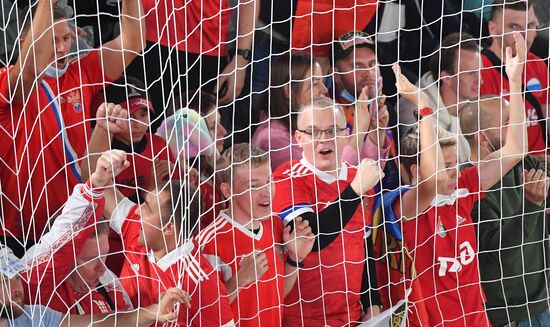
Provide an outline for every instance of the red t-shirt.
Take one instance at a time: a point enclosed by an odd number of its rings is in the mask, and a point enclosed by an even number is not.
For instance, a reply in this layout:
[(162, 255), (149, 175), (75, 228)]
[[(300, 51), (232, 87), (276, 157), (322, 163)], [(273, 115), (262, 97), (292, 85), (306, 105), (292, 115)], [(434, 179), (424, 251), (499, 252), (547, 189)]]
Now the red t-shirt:
[[(365, 246), (366, 228), (372, 221), (371, 211), (368, 207), (370, 199), (365, 197), (363, 202), (345, 228), (331, 244), (319, 252), (309, 254), (303, 262), (305, 268), (298, 270), (298, 280), (285, 299), (284, 325), (343, 325), (360, 321), (362, 313), (360, 301), (361, 286), (366, 259)], [(339, 198), (339, 194), (352, 182), (358, 169), (346, 163), (342, 165), (337, 178), (317, 169), (304, 159), (285, 163), (274, 171), (274, 178), (276, 190), (273, 202), (273, 209), (286, 223), (306, 212), (318, 212)]]
[[(430, 326), (489, 326), (484, 306), (485, 298), (480, 282), (476, 231), (470, 215), (475, 202), (484, 197), (479, 188), (479, 177), (477, 167), (473, 166), (462, 171), (458, 181), (457, 197), (454, 203), (432, 207), (425, 213), (412, 220), (403, 223), (403, 239), (413, 258), (417, 276), (412, 285), (413, 288), (421, 288), (422, 299), (411, 299), (412, 312), (409, 316), (411, 325), (420, 326), (414, 310), (415, 304), (420, 304), (427, 310)], [(399, 201), (395, 202), (394, 207), (399, 205)]]
[[(134, 197), (138, 191), (147, 190), (148, 182), (151, 177), (152, 168), (155, 160), (169, 160), (173, 163), (176, 163), (169, 151), (165, 140), (156, 135), (146, 134), (142, 140), (130, 148), (126, 149), (128, 154), (129, 167), (125, 169), (115, 178), (118, 190), (126, 197)], [(157, 181), (157, 184), (161, 184), (163, 181)]]
[(208, 178), (201, 176), (201, 180), (199, 181), (199, 185), (201, 196), (202, 203), (201, 204), (201, 214), (200, 223), (201, 229), (205, 228), (213, 222), (215, 217), (219, 214), (220, 211), (226, 208), (225, 202), (222, 201), (223, 197), (217, 186), (214, 185), (214, 179), (213, 175)]
[(198, 235), (197, 240), (203, 254), (212, 264), (214, 268), (222, 274), (222, 278), (226, 282), (239, 270), (242, 257), (256, 251), (261, 251), (266, 254), (269, 268), (259, 280), (241, 289), (236, 299), (232, 302), (233, 314), (239, 326), (281, 326), (284, 294), (284, 261), (282, 255), (282, 243), (283, 223), (277, 216), (263, 221), (257, 234), (234, 221), (225, 211), (221, 211), (215, 221)]
[[(120, 141), (116, 142), (121, 146), (116, 145), (115, 140), (113, 143), (113, 148), (123, 150), (127, 153), (127, 158), (131, 165), (115, 177), (117, 188), (125, 197), (131, 198), (135, 197), (137, 202), (139, 191), (146, 190), (148, 186), (148, 182), (151, 177), (151, 172), (155, 159), (166, 160), (170, 160), (173, 164), (175, 161), (171, 155), (165, 141), (156, 135), (146, 134), (141, 141), (130, 146), (122, 145)], [(120, 274), (124, 261), (124, 256), (122, 242), (119, 235), (112, 230), (109, 237), (110, 253), (111, 253), (107, 259), (107, 265), (111, 271), (118, 275)], [(157, 181), (157, 184), (161, 185), (163, 181)]]
[[(0, 145), (0, 180), (2, 188), (1, 205), (4, 225), (0, 234), (18, 237), (28, 236), (32, 241), (40, 238), (46, 222), (63, 204), (68, 198), (73, 187), (79, 182), (74, 171), (81, 164), (70, 165), (85, 154), (90, 134), (90, 118), (97, 108), (91, 108), (92, 96), (100, 90), (107, 79), (103, 74), (97, 50), (70, 63), (66, 73), (58, 80), (54, 78), (44, 78), (42, 82), (30, 96), (26, 104), (17, 104), (10, 100), (8, 68), (0, 69)], [(58, 126), (59, 120), (63, 121), (64, 133), (73, 150), (66, 151), (62, 141), (64, 137)], [(56, 103), (60, 103), (61, 115), (55, 110), (47, 96), (46, 89), (50, 89)], [(69, 160), (68, 153), (74, 158)]]
[[(75, 253), (79, 253), (87, 239), (91, 237), (95, 230), (94, 224), (101, 218), (104, 205), (104, 197), (91, 192), (88, 185), (77, 185), (73, 193), (67, 202), (62, 213), (56, 220), (50, 231), (41, 239), (39, 243), (29, 250), (23, 260), (29, 264), (32, 268), (25, 272), (26, 287), (27, 293), (26, 297), (27, 303), (44, 305), (54, 310), (64, 313), (78, 314), (107, 313), (113, 311), (105, 297), (99, 292), (97, 288), (85, 294), (77, 294), (67, 280), (67, 276), (74, 272), (76, 264)], [(100, 283), (105, 289), (116, 309), (121, 310), (131, 310), (132, 306), (126, 293), (120, 282), (110, 271), (106, 271), (100, 279)]]
[(146, 26), (146, 38), (148, 42), (157, 43), (170, 48), (176, 47), (181, 52), (220, 57), (227, 55), (227, 37), (229, 30), (229, 24), (232, 11), (227, 0), (184, 0), (169, 1), (143, 0)]
[[(544, 113), (545, 109), (549, 102), (548, 97), (548, 68), (544, 61), (532, 53), (528, 53), (524, 72), (525, 79), (523, 83), (528, 91), (532, 93), (539, 103)], [(504, 96), (508, 101), (510, 89), (509, 81), (502, 76), (500, 72), (500, 67), (495, 67), (487, 57), (482, 55), (483, 67), (481, 74), (482, 81), (480, 88), (480, 94), (483, 95), (491, 94)], [(538, 117), (536, 110), (530, 102), (525, 100), (525, 109), (528, 128), (528, 148), (531, 155), (543, 154), (546, 150), (539, 120), (545, 117)]]
[(145, 307), (159, 302), (159, 296), (172, 287), (179, 287), (191, 295), (191, 309), (184, 309), (181, 305), (178, 320), (179, 324), (185, 326), (219, 326), (233, 323), (233, 315), (227, 298), (225, 286), (219, 279), (217, 274), (207, 260), (197, 250), (193, 242), (187, 242), (169, 253), (157, 261), (153, 254), (137, 242), (142, 228), (141, 219), (137, 211), (139, 206), (124, 198), (119, 204), (112, 216), (110, 222), (111, 228), (121, 234), (125, 251), (126, 261), (122, 270), (120, 279), (122, 284), (127, 291), (133, 304), (140, 307)]

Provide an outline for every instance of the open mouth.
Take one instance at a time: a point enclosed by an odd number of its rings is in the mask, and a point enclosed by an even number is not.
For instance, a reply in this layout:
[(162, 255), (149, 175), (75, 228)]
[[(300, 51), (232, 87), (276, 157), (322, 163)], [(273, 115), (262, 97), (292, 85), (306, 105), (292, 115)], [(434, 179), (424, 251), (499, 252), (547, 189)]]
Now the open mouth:
[(323, 156), (330, 155), (333, 151), (332, 149), (328, 148), (323, 148), (319, 150), (319, 154), (321, 154)]
[(68, 58), (66, 57), (59, 59), (56, 61), (56, 64), (57, 68), (61, 68), (60, 69), (65, 67), (68, 61)]
[(270, 204), (270, 201), (266, 201), (258, 203), (258, 206), (265, 208), (269, 208)]

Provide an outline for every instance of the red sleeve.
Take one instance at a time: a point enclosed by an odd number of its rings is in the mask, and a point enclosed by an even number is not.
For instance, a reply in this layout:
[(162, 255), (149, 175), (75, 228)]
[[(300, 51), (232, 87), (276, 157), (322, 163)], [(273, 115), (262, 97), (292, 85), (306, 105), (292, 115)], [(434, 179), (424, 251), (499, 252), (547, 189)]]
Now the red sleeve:
[(93, 93), (99, 92), (101, 90), (106, 86), (103, 84), (113, 82), (117, 79), (110, 79), (104, 71), (103, 66), (101, 62), (100, 49), (96, 49), (80, 57), (80, 69), (83, 75), (81, 80), (93, 87), (94, 87)]
[(308, 176), (295, 177), (291, 178), (292, 173), (291, 168), (295, 161), (281, 166), (274, 172), (275, 194), (273, 200), (273, 211), (286, 223), (287, 223), (305, 212), (314, 212), (313, 207), (317, 201), (312, 197), (315, 193), (308, 184), (307, 181)]
[(136, 244), (141, 230), (141, 226), (140, 217), (137, 213), (139, 206), (127, 198), (123, 198), (118, 204), (116, 208), (113, 212), (109, 220), (109, 224), (112, 230), (113, 230), (120, 235), (123, 243), (126, 248), (130, 247)]
[(0, 68), (0, 109), (10, 108), (12, 104), (10, 100), (10, 90), (9, 73), (12, 68), (13, 70), (13, 66), (8, 66), (10, 67), (6, 67)]
[(464, 188), (468, 190), (469, 194), (468, 198), (472, 206), (477, 201), (484, 198), (484, 193), (480, 189), (480, 181), (477, 166), (473, 166), (461, 171), (460, 176), (458, 180), (458, 188)]
[(503, 78), (499, 71), (495, 68), (494, 68), (492, 64), (487, 57), (483, 56), (482, 55), (483, 67), (481, 70), (481, 76), (480, 95), (494, 94), (499, 95), (502, 93), (501, 87), (501, 79)]

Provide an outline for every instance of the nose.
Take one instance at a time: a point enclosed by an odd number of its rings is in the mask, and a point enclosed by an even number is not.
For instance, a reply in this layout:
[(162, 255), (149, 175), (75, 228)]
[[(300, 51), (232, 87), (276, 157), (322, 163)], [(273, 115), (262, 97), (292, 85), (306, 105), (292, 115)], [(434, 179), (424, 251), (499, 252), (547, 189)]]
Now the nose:
[(321, 96), (326, 95), (328, 94), (328, 90), (324, 83), (320, 82), (322, 83), (318, 83), (320, 84), (319, 90), (319, 94), (316, 96)]
[(62, 40), (62, 41), (57, 42), (56, 47), (58, 55), (59, 54), (63, 55), (70, 50), (69, 49), (68, 43)]
[(99, 258), (98, 257), (96, 264), (95, 271), (99, 273), (100, 274), (102, 274), (106, 272), (107, 268), (103, 261)]
[(221, 139), (227, 134), (227, 130), (224, 128), (222, 124), (218, 124), (218, 134), (217, 132), (218, 139)]

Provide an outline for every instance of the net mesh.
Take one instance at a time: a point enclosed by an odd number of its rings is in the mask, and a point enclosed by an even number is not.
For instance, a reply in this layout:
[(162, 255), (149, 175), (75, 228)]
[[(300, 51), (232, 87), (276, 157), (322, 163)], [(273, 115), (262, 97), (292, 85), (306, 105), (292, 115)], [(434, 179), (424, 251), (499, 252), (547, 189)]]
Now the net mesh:
[[(148, 0), (95, 1), (3, 0), (0, 27), (0, 203), (2, 287), (2, 317), (28, 324), (58, 325), (62, 316), (71, 326), (100, 321), (121, 325), (143, 325), (167, 322), (176, 325), (254, 325), (485, 326), (523, 322), (535, 326), (550, 326), (550, 238), (547, 213), (547, 141), (549, 1), (452, 1), (297, 0), (289, 1), (223, 0), (158, 1)], [(170, 300), (175, 287), (189, 294), (190, 307), (180, 297)]]

